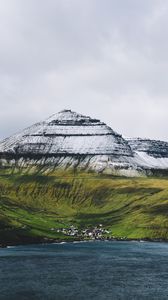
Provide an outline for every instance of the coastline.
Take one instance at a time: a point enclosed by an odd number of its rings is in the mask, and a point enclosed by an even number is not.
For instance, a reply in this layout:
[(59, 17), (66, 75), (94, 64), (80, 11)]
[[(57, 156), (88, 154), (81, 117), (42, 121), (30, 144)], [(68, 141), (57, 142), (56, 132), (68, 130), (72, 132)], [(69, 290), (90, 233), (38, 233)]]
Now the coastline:
[(50, 239), (46, 238), (34, 241), (30, 240), (31, 241), (23, 241), (4, 243), (0, 243), (0, 249), (11, 247), (20, 246), (31, 245), (35, 245), (54, 244), (71, 243), (82, 242), (94, 242), (98, 241), (103, 242), (103, 241), (110, 242), (116, 241), (123, 242), (149, 242), (154, 243), (152, 242), (163, 243), (167, 243), (168, 241), (167, 239), (163, 239), (159, 238), (156, 239), (146, 238), (137, 239), (133, 238), (123, 238), (115, 237), (117, 238), (112, 238), (86, 239), (62, 239), (64, 240)]

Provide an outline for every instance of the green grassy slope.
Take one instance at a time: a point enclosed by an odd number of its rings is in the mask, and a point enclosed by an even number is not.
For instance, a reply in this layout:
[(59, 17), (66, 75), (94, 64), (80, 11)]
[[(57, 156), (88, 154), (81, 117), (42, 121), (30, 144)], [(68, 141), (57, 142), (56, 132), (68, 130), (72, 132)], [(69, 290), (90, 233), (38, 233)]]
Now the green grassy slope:
[(68, 227), (73, 224), (81, 228), (91, 227), (100, 223), (111, 232), (111, 236), (133, 238), (157, 238), (168, 239), (168, 180), (165, 178), (127, 178), (115, 177), (90, 173), (75, 173), (58, 171), (49, 176), (42, 175), (0, 174), (0, 243), (13, 243), (41, 241), (47, 238), (62, 240), (71, 238), (51, 230), (51, 228), (57, 228)]

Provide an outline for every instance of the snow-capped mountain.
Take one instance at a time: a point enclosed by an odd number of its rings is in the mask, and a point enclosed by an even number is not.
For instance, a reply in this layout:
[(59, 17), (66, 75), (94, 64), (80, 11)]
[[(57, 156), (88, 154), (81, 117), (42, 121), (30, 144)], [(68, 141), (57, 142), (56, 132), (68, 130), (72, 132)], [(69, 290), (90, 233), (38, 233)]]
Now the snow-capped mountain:
[(0, 162), (2, 167), (11, 166), (27, 170), (29, 167), (29, 171), (40, 166), (41, 172), (49, 172), (57, 168), (68, 168), (90, 170), (121, 175), (132, 176), (137, 176), (155, 168), (162, 169), (168, 169), (168, 143), (164, 142), (136, 139), (125, 139), (119, 134), (114, 131), (104, 123), (99, 120), (78, 114), (69, 110), (65, 110), (53, 115), (44, 121), (40, 122), (5, 140), (0, 143)]

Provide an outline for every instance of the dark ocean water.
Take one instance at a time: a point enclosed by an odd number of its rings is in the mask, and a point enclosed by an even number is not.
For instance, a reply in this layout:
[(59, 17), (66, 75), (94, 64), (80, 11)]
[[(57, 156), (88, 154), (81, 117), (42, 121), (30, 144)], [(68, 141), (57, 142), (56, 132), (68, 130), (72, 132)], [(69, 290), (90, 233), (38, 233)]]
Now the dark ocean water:
[(130, 299), (168, 299), (168, 244), (164, 243), (114, 242), (89, 242), (85, 243), (76, 243), (45, 245), (22, 246), (5, 249), (0, 249), (0, 299), (17, 300), (28, 299), (41, 300), (45, 299), (61, 300), (65, 299), (70, 300), (83, 300)]

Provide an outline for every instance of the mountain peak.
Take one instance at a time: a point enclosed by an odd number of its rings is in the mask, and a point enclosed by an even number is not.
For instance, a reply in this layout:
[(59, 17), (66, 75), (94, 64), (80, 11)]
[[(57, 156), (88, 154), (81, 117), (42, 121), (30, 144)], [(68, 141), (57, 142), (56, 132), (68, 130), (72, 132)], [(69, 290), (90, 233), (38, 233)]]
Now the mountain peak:
[(132, 156), (132, 152), (130, 147), (120, 134), (116, 133), (109, 127), (98, 119), (94, 119), (90, 117), (68, 110), (63, 110), (51, 116), (45, 121), (35, 124), (21, 132), (21, 133), (10, 138), (1, 143), (0, 148), (0, 152), (13, 152), (20, 156), (25, 155), (39, 155), (47, 157), (47, 156), (70, 155), (103, 155), (128, 156)]
[(92, 119), (91, 117), (80, 114), (69, 109), (65, 109), (51, 116), (46, 120), (48, 124), (53, 124), (70, 125), (88, 125), (92, 123), (99, 125), (103, 125), (105, 123), (100, 122), (100, 120), (96, 119)]

